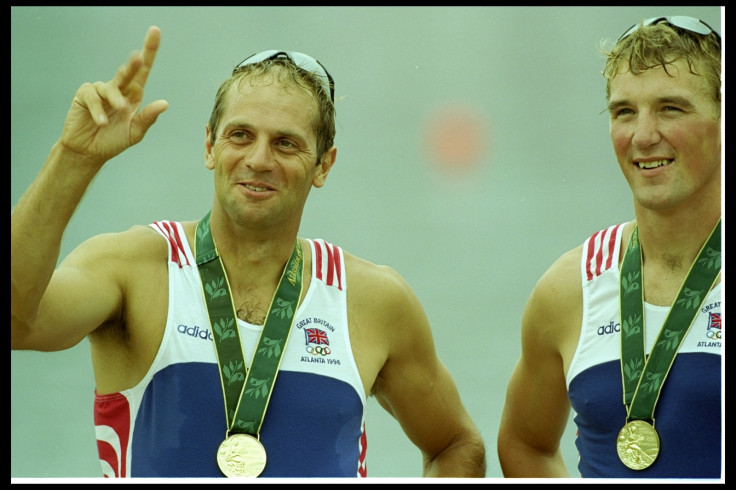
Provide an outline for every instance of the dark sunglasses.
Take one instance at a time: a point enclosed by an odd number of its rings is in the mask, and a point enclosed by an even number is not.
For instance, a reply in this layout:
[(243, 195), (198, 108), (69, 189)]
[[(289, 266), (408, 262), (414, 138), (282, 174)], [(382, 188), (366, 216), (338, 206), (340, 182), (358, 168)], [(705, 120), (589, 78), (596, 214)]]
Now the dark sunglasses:
[[(707, 35), (711, 33), (715, 33), (719, 46), (721, 42), (721, 36), (711, 27), (703, 21), (692, 17), (684, 16), (664, 16), (662, 17), (654, 17), (643, 21), (642, 25), (645, 26), (656, 24), (664, 22), (670, 25), (702, 35)], [(623, 40), (639, 28), (640, 24), (635, 24), (630, 28), (620, 37), (618, 41)]]
[(334, 80), (324, 66), (317, 60), (303, 53), (274, 50), (267, 50), (251, 55), (238, 64), (233, 71), (234, 74), (240, 68), (246, 65), (258, 63), (258, 62), (280, 58), (286, 58), (290, 60), (299, 67), (318, 76), (326, 88), (328, 88), (332, 102), (334, 103)]

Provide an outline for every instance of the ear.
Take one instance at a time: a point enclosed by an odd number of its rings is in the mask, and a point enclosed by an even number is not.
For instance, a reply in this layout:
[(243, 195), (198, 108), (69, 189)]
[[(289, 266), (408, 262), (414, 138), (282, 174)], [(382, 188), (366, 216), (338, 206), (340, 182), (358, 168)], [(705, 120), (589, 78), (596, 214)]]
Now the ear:
[(317, 168), (317, 173), (313, 179), (312, 184), (318, 188), (322, 187), (325, 183), (328, 174), (335, 163), (337, 150), (335, 146), (333, 146), (323, 154), (320, 165)]
[(205, 165), (207, 169), (212, 170), (215, 168), (214, 162), (214, 153), (213, 146), (211, 143), (211, 132), (209, 126), (206, 126), (205, 154)]

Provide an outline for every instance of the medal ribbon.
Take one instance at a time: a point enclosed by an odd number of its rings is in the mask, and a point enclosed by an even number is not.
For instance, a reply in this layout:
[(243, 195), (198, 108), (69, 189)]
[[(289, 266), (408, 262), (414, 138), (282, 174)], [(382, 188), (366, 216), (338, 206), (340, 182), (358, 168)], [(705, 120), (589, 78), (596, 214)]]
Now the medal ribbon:
[(301, 247), (297, 241), (291, 256), (285, 268), (274, 296), (249, 369), (246, 368), (228, 280), (210, 230), (210, 211), (196, 226), (195, 255), (201, 278), (211, 324), (225, 402), (227, 428), (228, 432), (246, 433), (257, 436), (261, 428), (283, 353), (287, 342), (302, 289), (303, 256)]
[(636, 226), (633, 232), (621, 268), (620, 298), (621, 304), (621, 326), (622, 374), (624, 403), (628, 408), (627, 420), (653, 420), (654, 409), (664, 383), (678, 350), (708, 293), (715, 283), (721, 268), (720, 218), (693, 264), (673, 304), (648, 358), (644, 354), (645, 346), (643, 304), (644, 299), (641, 250)]

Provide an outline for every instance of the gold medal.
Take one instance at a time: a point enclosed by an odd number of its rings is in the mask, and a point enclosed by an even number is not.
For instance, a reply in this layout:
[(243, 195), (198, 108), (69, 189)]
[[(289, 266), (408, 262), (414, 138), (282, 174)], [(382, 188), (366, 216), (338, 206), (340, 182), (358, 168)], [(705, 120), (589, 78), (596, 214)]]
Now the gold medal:
[(653, 426), (642, 420), (633, 420), (625, 425), (619, 433), (617, 440), (617, 449), (618, 455), (622, 462), (629, 468), (635, 470), (640, 470), (648, 468), (657, 458), (660, 448), (660, 443), (658, 435)]
[(263, 446), (258, 439), (250, 435), (239, 433), (227, 437), (221, 444), (217, 452), (217, 463), (223, 474), (228, 477), (232, 477), (251, 478), (259, 476), (263, 471), (266, 465), (267, 458), (265, 450)]

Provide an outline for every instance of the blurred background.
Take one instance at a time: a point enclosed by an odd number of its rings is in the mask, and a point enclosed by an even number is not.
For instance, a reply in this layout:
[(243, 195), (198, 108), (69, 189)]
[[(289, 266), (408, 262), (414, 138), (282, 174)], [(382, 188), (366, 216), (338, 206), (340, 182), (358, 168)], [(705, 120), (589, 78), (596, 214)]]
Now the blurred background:
[[(11, 209), (35, 177), (58, 136), (76, 88), (86, 81), (108, 80), (141, 43), (150, 24), (162, 28), (162, 42), (143, 102), (164, 98), (171, 104), (142, 142), (110, 162), (96, 178), (67, 229), (61, 251), (62, 257), (88, 237), (162, 219), (197, 220), (211, 207), (213, 189), (212, 176), (204, 165), (205, 127), (218, 87), (235, 65), (250, 54), (267, 49), (299, 50), (318, 58), (336, 79), (338, 158), (325, 187), (312, 191), (299, 235), (325, 239), (367, 260), (392, 266), (405, 277), (423, 303), (433, 327), (437, 350), (457, 382), (462, 398), (487, 443), (488, 478), (502, 478), (495, 446), (507, 381), (520, 353), (520, 317), (530, 291), (549, 265), (564, 252), (582, 243), (592, 232), (633, 218), (630, 191), (621, 175), (609, 139), (600, 41), (615, 41), (625, 30), (646, 17), (685, 14), (704, 20), (722, 33), (724, 10), (720, 7), (11, 7)], [(94, 382), (87, 340), (68, 351), (53, 353), (11, 351), (11, 478), (95, 478), (100, 476), (92, 414)], [(420, 478), (422, 458), (395, 420), (370, 398), (367, 424), (369, 477)], [(562, 446), (570, 475), (578, 475), (572, 416)]]

